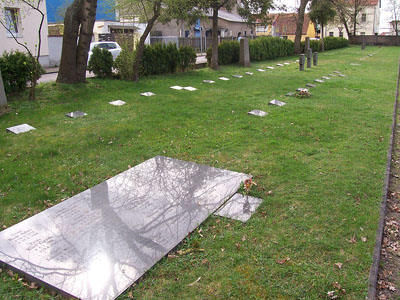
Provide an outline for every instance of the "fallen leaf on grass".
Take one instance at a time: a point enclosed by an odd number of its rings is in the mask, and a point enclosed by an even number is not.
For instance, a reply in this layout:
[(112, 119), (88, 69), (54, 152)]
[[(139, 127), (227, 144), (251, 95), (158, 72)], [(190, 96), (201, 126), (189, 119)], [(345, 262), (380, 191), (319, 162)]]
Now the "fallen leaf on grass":
[(337, 269), (342, 269), (343, 264), (339, 262), (335, 263), (335, 265), (339, 268)]
[(190, 249), (183, 250), (179, 250), (176, 252), (180, 255), (184, 255), (194, 252), (204, 252), (204, 249), (200, 249), (188, 248)]
[(356, 238), (354, 236), (349, 240), (347, 240), (351, 243), (357, 243)]
[(244, 242), (246, 240), (246, 236), (243, 236), (241, 240)]
[(192, 286), (199, 282), (201, 278), (202, 277), (197, 277), (199, 278), (195, 281), (189, 284), (188, 285), (188, 286)]
[(290, 261), (290, 257), (288, 257), (286, 258), (281, 260), (277, 260), (278, 265), (279, 264), (283, 264), (289, 261)]
[(133, 294), (131, 290), (129, 293), (128, 291), (128, 298), (134, 299), (133, 298)]

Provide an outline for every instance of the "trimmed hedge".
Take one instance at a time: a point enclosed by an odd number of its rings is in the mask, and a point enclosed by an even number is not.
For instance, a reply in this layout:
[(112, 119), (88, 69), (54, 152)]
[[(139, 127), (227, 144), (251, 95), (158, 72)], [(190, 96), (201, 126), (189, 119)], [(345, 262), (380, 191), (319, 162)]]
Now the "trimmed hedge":
[[(292, 41), (280, 38), (274, 37), (261, 37), (254, 40), (250, 40), (249, 43), (250, 61), (260, 61), (280, 57), (292, 55), (294, 51), (294, 45)], [(219, 45), (218, 50), (218, 64), (223, 65), (237, 63), (239, 62), (240, 49), (240, 45), (238, 41), (224, 41)], [(207, 51), (207, 61), (210, 66), (212, 52), (210, 47)]]
[[(324, 45), (325, 50), (329, 50), (341, 48), (350, 46), (349, 45), (349, 41), (347, 39), (338, 37), (325, 37), (324, 40)], [(312, 48), (313, 52), (317, 52), (321, 51), (321, 45), (322, 45), (320, 40), (311, 40), (310, 43), (310, 47)], [(301, 52), (304, 53), (305, 45), (305, 41), (301, 42)]]
[(92, 54), (89, 60), (88, 65), (88, 69), (89, 71), (94, 73), (96, 77), (101, 78), (111, 78), (112, 76), (113, 58), (111, 51), (110, 53), (107, 49), (102, 49), (99, 47), (94, 47), (92, 51)]

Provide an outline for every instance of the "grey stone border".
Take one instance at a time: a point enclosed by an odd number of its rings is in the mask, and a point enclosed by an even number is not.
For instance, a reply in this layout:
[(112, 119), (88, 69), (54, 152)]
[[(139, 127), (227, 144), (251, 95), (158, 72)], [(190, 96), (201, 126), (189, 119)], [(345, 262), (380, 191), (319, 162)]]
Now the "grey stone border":
[(391, 164), (392, 154), (394, 142), (394, 136), (395, 132), (397, 111), (399, 94), (400, 68), (400, 59), (399, 61), (399, 65), (397, 83), (396, 96), (393, 110), (391, 131), (390, 142), (387, 157), (386, 174), (384, 182), (383, 190), (382, 199), (380, 210), (378, 227), (376, 235), (375, 244), (372, 259), (373, 257), (373, 261), (370, 270), (369, 276), (368, 293), (367, 300), (375, 300), (377, 292), (377, 282), (380, 263), (382, 246), (383, 235), (384, 231), (385, 223), (385, 219), (387, 207), (387, 198), (389, 191), (389, 185)]

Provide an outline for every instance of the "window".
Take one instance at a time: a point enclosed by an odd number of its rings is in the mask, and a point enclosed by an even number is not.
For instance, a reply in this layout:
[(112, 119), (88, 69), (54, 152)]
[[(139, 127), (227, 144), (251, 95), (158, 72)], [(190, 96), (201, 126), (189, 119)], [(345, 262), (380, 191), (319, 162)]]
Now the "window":
[(8, 34), (18, 35), (19, 33), (19, 9), (15, 8), (5, 8), (5, 18), (6, 26), (8, 30)]
[(244, 36), (247, 36), (247, 31), (244, 31)]
[(362, 14), (362, 22), (366, 22), (366, 14)]
[(343, 32), (339, 32), (339, 37), (343, 38)]
[(359, 34), (364, 35), (365, 35), (365, 32), (362, 32)]
[(334, 32), (329, 32), (329, 36), (332, 37), (334, 36)]

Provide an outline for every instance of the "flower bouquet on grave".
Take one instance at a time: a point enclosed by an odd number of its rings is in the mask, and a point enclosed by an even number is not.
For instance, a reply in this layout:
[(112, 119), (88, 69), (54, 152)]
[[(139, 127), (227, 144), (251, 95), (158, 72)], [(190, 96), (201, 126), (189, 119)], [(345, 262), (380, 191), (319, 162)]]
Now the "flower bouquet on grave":
[(253, 185), (258, 185), (251, 179), (253, 178), (249, 178), (244, 181), (243, 188), (243, 193), (246, 197), (246, 202), (248, 202), (248, 197), (251, 189)]
[(300, 90), (296, 92), (295, 97), (300, 98), (307, 98), (311, 97), (311, 93), (306, 89), (302, 89), (304, 90)]

